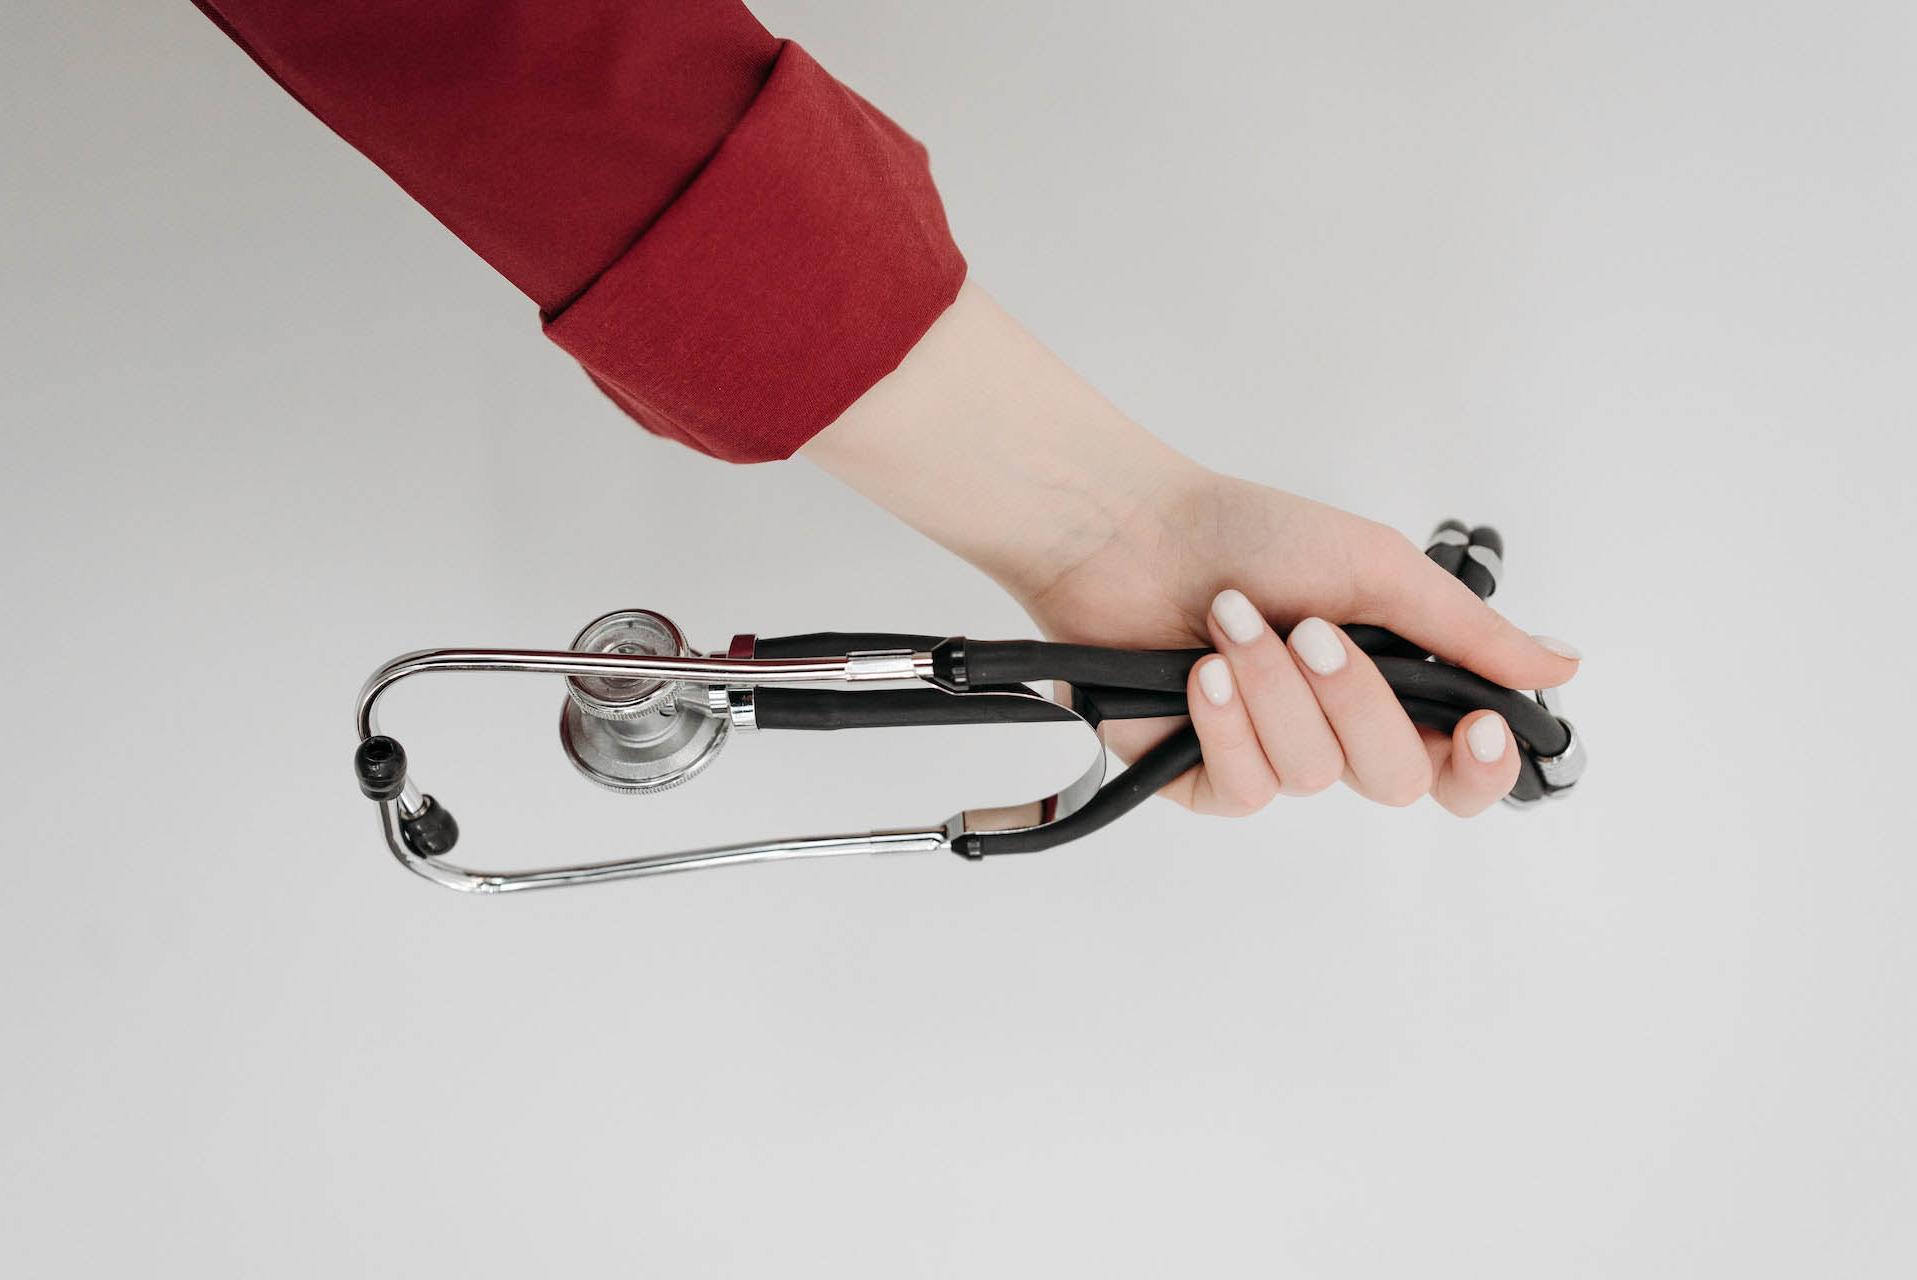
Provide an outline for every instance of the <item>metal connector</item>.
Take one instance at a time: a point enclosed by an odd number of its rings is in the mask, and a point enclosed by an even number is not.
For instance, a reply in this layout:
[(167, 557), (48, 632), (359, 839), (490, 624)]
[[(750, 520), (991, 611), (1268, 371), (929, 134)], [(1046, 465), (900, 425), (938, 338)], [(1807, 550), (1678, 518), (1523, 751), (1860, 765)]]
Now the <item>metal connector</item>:
[(1575, 785), (1583, 775), (1586, 765), (1586, 755), (1581, 741), (1571, 723), (1560, 716), (1559, 721), (1565, 728), (1568, 738), (1567, 746), (1556, 756), (1536, 758), (1535, 762), (1540, 776), (1553, 793), (1565, 790)]
[(917, 678), (919, 674), (914, 652), (909, 649), (871, 650), (853, 652), (846, 657), (843, 678), (849, 682), (884, 681), (909, 681)]

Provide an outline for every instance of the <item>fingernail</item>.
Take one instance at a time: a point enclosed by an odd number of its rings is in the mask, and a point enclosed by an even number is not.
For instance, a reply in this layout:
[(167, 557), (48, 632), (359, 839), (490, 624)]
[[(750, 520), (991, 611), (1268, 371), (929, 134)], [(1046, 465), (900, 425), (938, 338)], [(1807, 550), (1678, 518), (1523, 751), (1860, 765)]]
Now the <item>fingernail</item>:
[(1532, 639), (1542, 647), (1556, 655), (1574, 661), (1581, 661), (1583, 655), (1576, 647), (1560, 639), (1543, 635), (1533, 635)]
[(1233, 690), (1233, 684), (1228, 662), (1220, 657), (1212, 657), (1200, 664), (1198, 672), (1199, 685), (1206, 699), (1215, 706), (1222, 707), (1230, 702)]
[(1507, 748), (1508, 736), (1504, 720), (1494, 712), (1483, 716), (1472, 723), (1466, 731), (1466, 743), (1473, 757), (1478, 761), (1485, 764), (1495, 763), (1503, 757)]
[(1265, 626), (1265, 621), (1257, 609), (1241, 591), (1227, 588), (1216, 596), (1211, 607), (1212, 614), (1229, 639), (1238, 644), (1250, 643), (1258, 638)]
[(1334, 674), (1346, 665), (1347, 655), (1343, 642), (1332, 626), (1320, 618), (1310, 617), (1299, 623), (1290, 634), (1290, 644), (1311, 670), (1322, 676)]

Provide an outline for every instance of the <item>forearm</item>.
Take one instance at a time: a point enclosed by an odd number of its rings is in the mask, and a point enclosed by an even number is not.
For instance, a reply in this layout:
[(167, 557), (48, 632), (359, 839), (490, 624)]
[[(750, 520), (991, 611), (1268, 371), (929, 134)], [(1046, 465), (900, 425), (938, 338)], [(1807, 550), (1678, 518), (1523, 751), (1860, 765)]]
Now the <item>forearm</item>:
[(983, 570), (1021, 601), (1031, 602), (1058, 578), (1106, 547), (1199, 468), (1133, 422), (1042, 345), (976, 285), (969, 283), (901, 364), (803, 449), (805, 456), (908, 524)]
[(897, 363), (952, 300), (965, 268), (949, 235), (922, 147), (793, 44), (774, 39), (737, 0), (438, 0), (195, 0), (280, 85), (376, 164), (539, 305), (547, 335), (581, 363), (611, 400), (652, 431), (732, 462), (787, 457)]

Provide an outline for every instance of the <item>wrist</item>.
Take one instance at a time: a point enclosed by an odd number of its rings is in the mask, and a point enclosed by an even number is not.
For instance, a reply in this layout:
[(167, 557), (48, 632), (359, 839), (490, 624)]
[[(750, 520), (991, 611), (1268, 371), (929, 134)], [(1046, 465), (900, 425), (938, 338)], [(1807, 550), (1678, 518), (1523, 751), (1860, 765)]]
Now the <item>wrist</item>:
[(1203, 470), (1133, 422), (1052, 354), (970, 282), (899, 366), (804, 448), (806, 456), (910, 525), (981, 569), (1025, 604), (1043, 595), (1075, 568), (1114, 546)]

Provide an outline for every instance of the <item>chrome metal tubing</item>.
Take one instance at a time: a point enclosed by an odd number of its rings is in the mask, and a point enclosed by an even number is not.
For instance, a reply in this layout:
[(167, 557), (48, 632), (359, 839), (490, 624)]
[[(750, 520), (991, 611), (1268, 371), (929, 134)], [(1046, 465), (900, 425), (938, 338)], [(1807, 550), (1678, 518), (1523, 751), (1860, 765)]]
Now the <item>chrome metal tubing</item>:
[[(792, 837), (548, 868), (498, 872), (473, 870), (414, 852), (400, 830), (400, 819), (421, 813), (425, 799), (410, 770), (400, 799), (377, 804), (386, 845), (399, 863), (426, 879), (461, 892), (491, 894), (596, 883), (707, 868), (822, 857), (949, 851), (958, 835), (978, 831), (1015, 830), (1044, 825), (1070, 815), (1099, 792), (1108, 758), (1092, 724), (1073, 713), (1099, 743), (1089, 766), (1062, 791), (1025, 804), (967, 810), (935, 827), (890, 829), (861, 833)], [(749, 689), (758, 684), (824, 683), (931, 677), (930, 655), (900, 651), (782, 660), (733, 657), (667, 657), (530, 650), (444, 649), (413, 652), (386, 663), (364, 684), (358, 702), (356, 724), (361, 740), (379, 733), (377, 706), (380, 697), (401, 679), (432, 672), (501, 672), (673, 680), (733, 688), (732, 716), (750, 715)], [(993, 697), (1021, 696), (1050, 703), (1035, 693), (1001, 691)]]
[[(791, 659), (766, 659), (711, 656), (667, 656), (582, 653), (568, 650), (464, 649), (420, 650), (397, 657), (380, 667), (362, 687), (357, 704), (356, 727), (361, 740), (379, 733), (376, 707), (381, 696), (400, 680), (430, 672), (516, 672), (576, 676), (659, 679), (723, 685), (842, 683), (870, 679), (853, 655)], [(408, 816), (418, 813), (424, 796), (410, 775), (400, 801)], [(911, 654), (911, 669), (929, 677), (933, 665), (930, 654)]]
[(396, 804), (389, 802), (378, 805), (387, 846), (402, 865), (441, 886), (474, 894), (495, 894), (596, 883), (709, 868), (822, 857), (940, 852), (950, 847), (949, 826), (780, 839), (541, 869), (499, 872), (474, 871), (416, 854), (406, 843), (399, 830)]
[[(442, 671), (506, 671), (609, 678), (668, 680), (704, 684), (754, 685), (859, 682), (874, 679), (869, 655), (784, 659), (735, 658), (719, 656), (669, 656), (583, 653), (571, 651), (492, 649), (441, 649), (412, 652), (386, 663), (366, 682), (359, 697), (357, 726), (362, 738), (377, 732), (373, 706), (387, 688), (412, 675)], [(907, 679), (929, 677), (932, 661), (929, 654), (910, 654), (907, 663), (888, 653), (890, 667), (882, 678)]]

